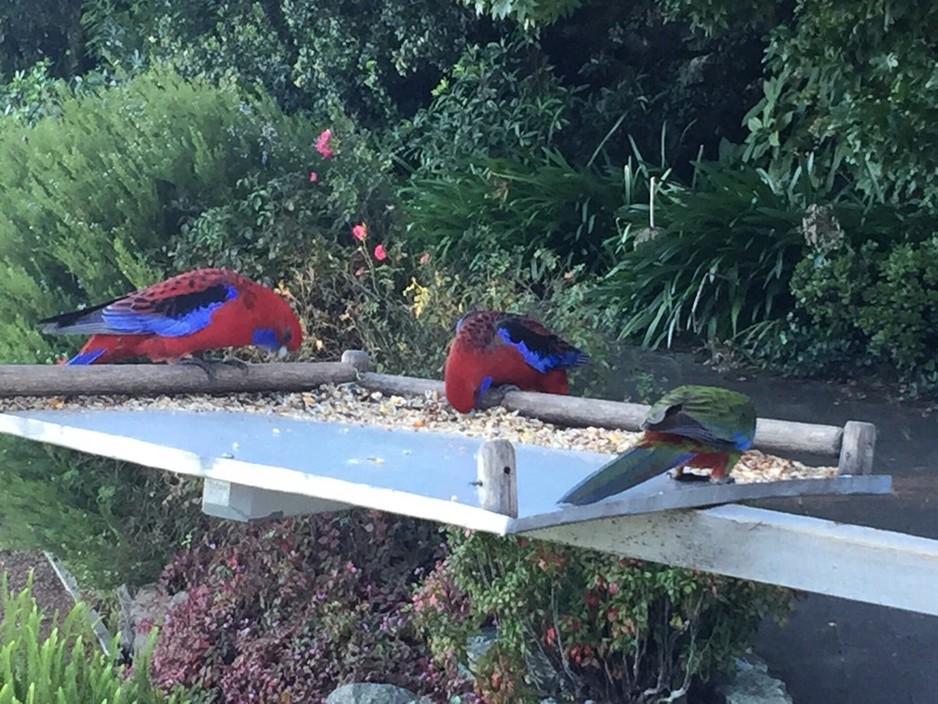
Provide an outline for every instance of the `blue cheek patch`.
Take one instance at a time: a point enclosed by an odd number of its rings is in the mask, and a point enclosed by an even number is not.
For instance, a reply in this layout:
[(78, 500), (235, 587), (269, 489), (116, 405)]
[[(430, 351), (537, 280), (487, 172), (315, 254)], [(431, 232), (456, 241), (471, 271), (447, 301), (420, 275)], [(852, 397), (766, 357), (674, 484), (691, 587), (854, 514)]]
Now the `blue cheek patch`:
[(475, 404), (478, 405), (481, 401), (482, 398), (491, 386), (493, 380), (491, 376), (485, 376), (481, 381), (480, 385), (476, 393), (475, 398)]
[(733, 442), (736, 449), (739, 450), (746, 450), (750, 448), (754, 439), (752, 435), (747, 432), (742, 432), (738, 431), (731, 434), (730, 437)]
[(255, 328), (252, 333), (252, 344), (273, 351), (277, 350), (281, 344), (274, 330), (269, 328)]

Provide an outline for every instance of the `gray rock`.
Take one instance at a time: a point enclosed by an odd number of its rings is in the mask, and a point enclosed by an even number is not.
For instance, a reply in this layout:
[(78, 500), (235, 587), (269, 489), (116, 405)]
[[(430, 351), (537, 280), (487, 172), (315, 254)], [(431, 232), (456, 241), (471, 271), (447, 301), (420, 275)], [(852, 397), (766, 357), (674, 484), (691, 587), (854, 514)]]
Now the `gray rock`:
[(730, 683), (719, 688), (719, 692), (726, 698), (726, 704), (793, 704), (792, 698), (788, 695), (784, 682), (770, 676), (765, 662), (750, 654), (747, 658), (736, 659), (737, 670), (735, 679)]
[(145, 650), (152, 626), (162, 626), (167, 610), (185, 598), (186, 593), (182, 592), (171, 597), (166, 596), (156, 585), (141, 586), (132, 596), (125, 584), (121, 585), (117, 591), (120, 608), (117, 624), (120, 635), (120, 647), (124, 652), (137, 656)]
[(352, 683), (340, 687), (333, 691), (326, 699), (325, 704), (432, 704), (431, 700), (424, 698), (419, 698), (414, 694), (405, 689), (389, 684), (365, 683)]

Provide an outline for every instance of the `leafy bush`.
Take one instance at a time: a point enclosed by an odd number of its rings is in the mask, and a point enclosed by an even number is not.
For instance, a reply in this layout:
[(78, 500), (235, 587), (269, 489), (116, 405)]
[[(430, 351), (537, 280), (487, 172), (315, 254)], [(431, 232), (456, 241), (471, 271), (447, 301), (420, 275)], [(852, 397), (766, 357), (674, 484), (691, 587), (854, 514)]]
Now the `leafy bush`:
[(906, 393), (915, 394), (934, 391), (938, 386), (938, 373), (934, 352), (938, 336), (938, 239), (934, 236), (923, 241), (886, 244), (869, 240), (858, 246), (849, 244), (824, 254), (814, 251), (797, 265), (791, 283), (797, 307), (786, 319), (746, 340), (744, 345), (754, 356), (799, 373), (854, 375), (858, 367), (877, 368), (888, 378), (900, 381)]
[[(178, 691), (167, 696), (152, 688), (147, 677), (148, 655), (144, 655), (132, 672), (115, 664), (111, 658), (100, 650), (90, 625), (87, 608), (78, 602), (64, 618), (41, 613), (31, 593), (31, 579), (26, 588), (17, 594), (9, 590), (5, 573), (0, 580), (0, 701), (4, 704), (26, 704), (36, 702), (66, 704), (173, 704), (193, 701), (191, 697), (193, 693)], [(51, 632), (42, 637), (41, 627), (48, 628), (43, 622), (47, 616), (52, 616)], [(116, 652), (117, 639), (112, 644)]]
[(447, 682), (431, 667), (429, 654), (415, 632), (407, 609), (413, 584), (440, 555), (440, 532), (432, 524), (361, 509), (345, 513), (321, 515), (258, 525), (228, 524), (218, 526), (217, 533), (178, 555), (164, 572), (162, 583), (170, 593), (186, 592), (184, 599), (171, 609), (153, 657), (152, 676), (158, 686), (197, 685), (214, 696), (208, 701), (245, 702), (322, 701), (335, 686), (349, 680), (389, 682), (430, 694), (442, 686), (458, 687), (458, 682)]
[(554, 145), (557, 135), (569, 125), (575, 104), (576, 90), (564, 84), (554, 73), (537, 43), (531, 39), (514, 38), (479, 46), (468, 46), (448, 73), (432, 91), (433, 99), (430, 105), (415, 114), (409, 128), (402, 130), (402, 156), (416, 171), (417, 178), (452, 176), (465, 165), (489, 158), (531, 164), (541, 163), (543, 151)]
[(449, 532), (449, 554), (427, 578), (414, 598), (415, 615), (441, 666), (452, 672), (468, 661), (467, 640), (488, 623), (497, 627), (497, 639), (474, 664), (477, 687), (487, 702), (531, 701), (548, 696), (623, 702), (646, 702), (677, 698), (718, 670), (731, 666), (733, 657), (747, 649), (765, 615), (783, 616), (790, 604), (790, 592), (782, 589), (522, 538), (505, 538), (451, 528)]
[(537, 250), (547, 248), (562, 254), (569, 264), (587, 264), (594, 271), (605, 265), (603, 243), (615, 230), (613, 215), (620, 200), (620, 188), (613, 180), (596, 177), (587, 172), (575, 170), (558, 152), (548, 152), (540, 163), (528, 165), (499, 160), (487, 160), (462, 172), (443, 177), (413, 179), (402, 195), (408, 220), (407, 233), (413, 241), (434, 251), (462, 269), (478, 258), (519, 249), (529, 256)]
[(322, 4), (236, 0), (224, 3), (202, 0), (181, 6), (169, 0), (127, 5), (110, 0), (100, 0), (86, 10), (83, 21), (89, 31), (91, 47), (111, 65), (129, 70), (150, 62), (167, 62), (188, 77), (236, 78), (252, 86), (259, 83), (287, 110), (307, 109), (323, 112), (336, 107), (355, 116), (362, 125), (382, 126), (422, 106), (427, 92), (470, 40), (478, 25), (458, 3), (429, 0), (390, 2), (376, 0)]
[(872, 197), (899, 202), (911, 197), (934, 206), (938, 197), (938, 142), (923, 138), (937, 118), (938, 84), (934, 79), (934, 56), (938, 34), (938, 12), (932, 6), (906, 1), (883, 6), (874, 0), (863, 0), (846, 5), (830, 2), (796, 4), (792, 21), (778, 24), (771, 32), (765, 60), (769, 73), (762, 100), (752, 108), (747, 120), (750, 131), (749, 155), (756, 159), (768, 154), (779, 168), (786, 169), (799, 152), (817, 151), (834, 167), (843, 167), (857, 187)]
[(164, 472), (12, 438), (4, 438), (0, 446), (0, 479), (5, 489), (0, 495), (0, 545), (13, 548), (51, 550), (64, 560), (83, 586), (98, 589), (112, 588), (121, 583), (144, 584), (156, 578), (170, 556), (190, 535), (208, 523), (201, 511), (201, 487), (199, 483)]

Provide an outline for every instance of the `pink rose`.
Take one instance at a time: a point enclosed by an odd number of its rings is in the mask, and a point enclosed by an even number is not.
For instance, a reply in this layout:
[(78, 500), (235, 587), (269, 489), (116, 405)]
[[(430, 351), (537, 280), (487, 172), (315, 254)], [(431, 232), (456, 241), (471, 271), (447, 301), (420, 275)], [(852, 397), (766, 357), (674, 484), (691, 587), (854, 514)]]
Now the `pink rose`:
[(315, 146), (316, 151), (324, 158), (329, 158), (333, 156), (333, 150), (327, 145), (332, 135), (331, 129), (325, 129), (319, 136), (316, 141)]

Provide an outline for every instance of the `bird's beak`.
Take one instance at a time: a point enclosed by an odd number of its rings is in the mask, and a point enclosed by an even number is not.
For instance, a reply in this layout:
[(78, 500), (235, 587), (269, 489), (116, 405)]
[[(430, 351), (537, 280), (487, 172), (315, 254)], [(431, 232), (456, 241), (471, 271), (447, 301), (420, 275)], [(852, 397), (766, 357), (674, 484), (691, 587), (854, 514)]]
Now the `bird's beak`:
[(278, 359), (285, 359), (287, 356), (289, 351), (288, 351), (287, 347), (282, 345), (277, 349), (277, 355)]

